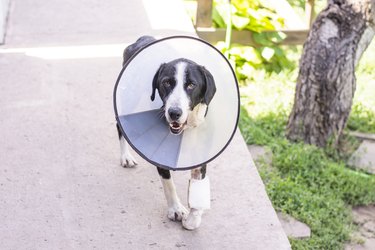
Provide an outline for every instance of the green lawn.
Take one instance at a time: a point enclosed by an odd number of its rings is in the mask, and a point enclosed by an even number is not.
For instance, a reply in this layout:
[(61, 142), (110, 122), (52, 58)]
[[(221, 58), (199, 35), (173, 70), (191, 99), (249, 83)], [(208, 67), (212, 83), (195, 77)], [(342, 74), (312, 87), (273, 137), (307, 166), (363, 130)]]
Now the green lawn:
[[(285, 137), (285, 126), (293, 103), (298, 67), (294, 69), (269, 75), (261, 71), (257, 72), (255, 78), (241, 83), (241, 105), (240, 129), (247, 143), (252, 144), (264, 145), (272, 150), (273, 154), (271, 167), (260, 161), (260, 174), (266, 186), (268, 194), (276, 209), (287, 213), (308, 224), (312, 231), (312, 238), (304, 240), (296, 240), (290, 239), (293, 249), (342, 249), (344, 243), (350, 240), (350, 232), (355, 229), (352, 223), (350, 208), (355, 205), (375, 203), (375, 177), (352, 170), (345, 165), (346, 154), (336, 152), (333, 148), (320, 149), (316, 147), (299, 143), (291, 143)], [(375, 44), (374, 41), (367, 50), (356, 69), (357, 79), (357, 88), (354, 99), (352, 112), (350, 116), (347, 129), (375, 133), (375, 101), (373, 97), (375, 90)], [(288, 56), (293, 58), (297, 66), (301, 47), (297, 51), (287, 50)], [(349, 148), (359, 145), (355, 138), (347, 137), (346, 142)]]

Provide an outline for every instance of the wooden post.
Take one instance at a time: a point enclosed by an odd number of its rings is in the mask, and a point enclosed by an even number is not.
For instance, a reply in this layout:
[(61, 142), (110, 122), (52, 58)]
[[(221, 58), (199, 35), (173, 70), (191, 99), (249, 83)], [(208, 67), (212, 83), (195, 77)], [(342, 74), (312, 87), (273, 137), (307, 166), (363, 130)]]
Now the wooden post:
[(309, 29), (311, 28), (314, 16), (314, 7), (315, 1), (313, 0), (306, 0), (305, 7), (305, 12), (307, 27)]
[(6, 24), (7, 18), (10, 2), (10, 0), (0, 0), (0, 45), (4, 43), (5, 42)]
[(208, 27), (212, 27), (212, 0), (197, 0), (197, 6), (196, 23), (196, 27), (203, 27), (207, 28)]

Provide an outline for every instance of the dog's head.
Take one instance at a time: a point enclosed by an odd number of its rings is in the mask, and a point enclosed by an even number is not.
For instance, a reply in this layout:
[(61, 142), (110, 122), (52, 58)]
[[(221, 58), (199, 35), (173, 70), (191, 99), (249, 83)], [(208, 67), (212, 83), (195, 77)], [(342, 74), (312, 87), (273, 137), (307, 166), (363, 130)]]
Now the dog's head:
[(156, 90), (158, 90), (159, 95), (164, 104), (165, 116), (170, 127), (170, 131), (174, 134), (180, 134), (186, 127), (194, 127), (204, 120), (208, 106), (214, 96), (216, 89), (214, 79), (212, 75), (208, 70), (192, 61), (186, 59), (180, 58), (167, 63), (162, 64), (157, 71), (153, 79), (151, 100), (154, 101)]

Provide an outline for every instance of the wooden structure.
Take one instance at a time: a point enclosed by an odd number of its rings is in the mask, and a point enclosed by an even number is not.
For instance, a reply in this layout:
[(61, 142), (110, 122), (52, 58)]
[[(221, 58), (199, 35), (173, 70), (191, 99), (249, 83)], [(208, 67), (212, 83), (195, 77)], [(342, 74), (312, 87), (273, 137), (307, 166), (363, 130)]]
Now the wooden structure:
[[(285, 19), (286, 29), (279, 30), (287, 35), (286, 39), (281, 43), (287, 45), (298, 45), (303, 44), (306, 39), (313, 20), (314, 6), (314, 0), (306, 0), (305, 7), (305, 20), (303, 20), (294, 12), (292, 8), (286, 0), (269, 0), (272, 4), (278, 14)], [(225, 41), (226, 28), (216, 28), (212, 27), (212, 0), (197, 0), (196, 27), (197, 34), (203, 39), (211, 43), (214, 43), (218, 41)], [(234, 43), (252, 45), (256, 45), (252, 37), (252, 31), (246, 30), (232, 30), (231, 42)], [(275, 32), (273, 31), (263, 31), (266, 32)]]
[(10, 0), (0, 0), (0, 45), (4, 43), (5, 41), (6, 26), (7, 18), (10, 2)]

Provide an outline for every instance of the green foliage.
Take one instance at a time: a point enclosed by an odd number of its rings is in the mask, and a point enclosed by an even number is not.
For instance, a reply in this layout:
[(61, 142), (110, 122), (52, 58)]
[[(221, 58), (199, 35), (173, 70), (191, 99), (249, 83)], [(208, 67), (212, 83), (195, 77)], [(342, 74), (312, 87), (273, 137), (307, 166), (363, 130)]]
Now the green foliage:
[(220, 43), (216, 46), (224, 53), (229, 55), (229, 59), (235, 67), (238, 79), (245, 79), (252, 76), (253, 70), (264, 69), (268, 72), (279, 72), (283, 69), (287, 68), (291, 68), (292, 63), (286, 58), (284, 51), (277, 45), (287, 37), (281, 32), (268, 32), (279, 29), (283, 26), (283, 19), (278, 16), (272, 9), (264, 5), (259, 1), (239, 0), (232, 0), (230, 7), (227, 0), (215, 0), (212, 17), (214, 23), (217, 27), (224, 28), (228, 26), (227, 19), (229, 10), (231, 14), (231, 23), (233, 28), (237, 30), (249, 30), (253, 32), (253, 40), (259, 45), (255, 48), (250, 46), (233, 45), (228, 49), (224, 43)]
[(357, 84), (354, 97), (353, 102), (351, 113), (349, 117), (347, 125), (348, 129), (368, 133), (375, 133), (375, 99), (373, 98), (375, 91), (375, 65), (374, 61), (375, 53), (375, 38), (364, 53), (357, 67), (356, 72)]
[[(275, 11), (262, 4), (260, 1), (254, 0), (251, 1), (247, 0), (232, 0), (230, 10), (233, 28), (240, 30), (246, 29), (251, 31), (260, 32), (266, 30), (273, 30), (276, 28), (280, 28), (283, 24), (283, 19), (278, 16)], [(228, 4), (227, 6), (228, 0), (215, 0), (214, 3), (213, 14), (212, 18), (214, 23), (219, 27), (223, 28), (227, 26)]]
[(351, 111), (349, 119), (348, 118), (347, 128), (351, 130), (369, 133), (375, 133), (375, 114), (373, 110), (371, 110), (362, 104), (360, 103), (354, 103), (352, 107), (352, 111)]
[(335, 161), (325, 153), (325, 149), (321, 149), (314, 146), (301, 143), (291, 143), (285, 138), (284, 134), (287, 117), (284, 111), (273, 112), (252, 118), (244, 106), (241, 111), (240, 129), (247, 143), (266, 145), (272, 150), (273, 155), (271, 168), (260, 163), (260, 174), (265, 183), (267, 192), (275, 208), (291, 215), (309, 225), (312, 231), (312, 238), (304, 240), (291, 240), (292, 249), (341, 249), (344, 243), (349, 240), (351, 225), (350, 206), (373, 203), (375, 202), (375, 177), (349, 169), (345, 165), (343, 161)]
[(274, 141), (275, 137), (278, 138), (284, 136), (286, 121), (285, 116), (275, 113), (268, 113), (264, 115), (257, 117), (257, 119), (254, 119), (248, 116), (246, 109), (245, 110), (242, 106), (241, 111), (239, 126), (241, 131), (247, 144), (251, 144), (264, 145), (270, 144)]
[(349, 239), (349, 235), (350, 215), (348, 207), (339, 199), (332, 195), (328, 195), (323, 192), (319, 193), (312, 192), (308, 187), (297, 184), (291, 180), (275, 177), (267, 186), (267, 191), (272, 201), (274, 206), (309, 225), (312, 232), (312, 237), (305, 240), (295, 240), (291, 239), (292, 249), (341, 249), (344, 242)]
[(375, 200), (375, 179), (365, 174), (354, 171), (348, 168), (341, 162), (336, 162), (331, 159), (325, 154), (324, 150), (313, 146), (300, 143), (286, 143), (281, 146), (275, 147), (273, 151), (275, 154), (273, 161), (273, 166), (277, 167), (282, 177), (287, 178), (299, 185), (308, 187), (311, 192), (318, 193), (322, 192), (326, 193), (330, 193), (347, 204), (353, 205), (366, 204)]

